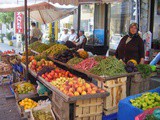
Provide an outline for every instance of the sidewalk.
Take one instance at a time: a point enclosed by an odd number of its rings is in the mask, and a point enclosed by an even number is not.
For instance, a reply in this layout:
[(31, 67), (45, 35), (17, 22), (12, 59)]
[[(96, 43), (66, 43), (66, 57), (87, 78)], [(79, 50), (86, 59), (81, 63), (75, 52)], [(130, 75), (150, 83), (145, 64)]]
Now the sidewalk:
[(9, 88), (9, 86), (0, 86), (0, 120), (21, 120), (21, 119), (17, 110), (16, 103), (15, 99), (14, 98), (6, 99), (6, 95), (11, 95)]
[[(8, 85), (4, 86), (5, 85), (0, 85), (0, 120), (21, 120), (21, 119), (16, 106), (16, 100), (14, 98), (6, 99), (6, 96), (13, 96), (10, 90)], [(16, 48), (17, 47), (10, 46), (6, 44), (2, 43), (0, 43), (0, 51), (12, 50), (13, 48), (16, 52), (16, 53), (20, 52), (20, 49)]]
[(17, 47), (6, 45), (8, 44), (0, 43), (0, 51), (3, 51), (1, 52), (8, 50), (12, 50), (13, 48), (16, 52), (17, 53), (21, 51), (20, 48), (15, 48)]

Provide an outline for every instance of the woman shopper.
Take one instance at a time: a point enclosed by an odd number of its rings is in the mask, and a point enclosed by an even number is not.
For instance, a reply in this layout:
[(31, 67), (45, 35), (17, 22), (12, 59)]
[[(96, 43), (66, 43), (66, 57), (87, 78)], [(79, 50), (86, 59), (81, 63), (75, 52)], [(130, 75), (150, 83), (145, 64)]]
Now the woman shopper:
[(138, 34), (138, 24), (136, 23), (132, 23), (132, 25), (131, 23), (129, 27), (129, 31), (128, 35), (124, 36), (121, 40), (119, 44), (115, 53), (116, 58), (121, 59), (126, 63), (130, 60), (132, 59), (136, 60), (138, 64), (144, 64), (144, 45), (143, 41), (139, 35)]

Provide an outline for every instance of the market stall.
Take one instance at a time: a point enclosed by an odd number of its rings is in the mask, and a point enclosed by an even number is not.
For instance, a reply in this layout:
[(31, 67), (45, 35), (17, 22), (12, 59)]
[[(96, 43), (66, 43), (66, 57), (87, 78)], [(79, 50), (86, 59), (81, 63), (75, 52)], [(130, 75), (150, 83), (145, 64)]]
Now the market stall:
[[(118, 108), (118, 104), (120, 100), (126, 98), (127, 94), (127, 77), (140, 75), (139, 76), (147, 74), (140, 73), (136, 69), (136, 72), (127, 73), (126, 68), (125, 70), (126, 65), (119, 61), (115, 58), (111, 57), (95, 56), (88, 56), (87, 52), (83, 50), (76, 51), (70, 50), (64, 45), (55, 44), (50, 46), (47, 46), (42, 43), (36, 42), (29, 46), (29, 55), (34, 55), (29, 64), (29, 73), (36, 78), (36, 80), (43, 84), (45, 86), (52, 91), (53, 110), (56, 115), (61, 118), (62, 113), (58, 113), (65, 108), (59, 108), (55, 105), (66, 103), (71, 104), (71, 103), (76, 105), (78, 101), (82, 101), (90, 99), (91, 101), (95, 98), (106, 98), (102, 100), (104, 104), (103, 110), (101, 112), (103, 112), (107, 115), (117, 112)], [(94, 83), (98, 87), (106, 91), (107, 92), (101, 93), (96, 93), (93, 95), (88, 94), (84, 96), (79, 93), (74, 93), (73, 90), (71, 89), (72, 92), (67, 94), (67, 93), (63, 88), (59, 87), (59, 83), (61, 87), (64, 82), (69, 80), (63, 77), (63, 75), (73, 75), (80, 76), (89, 82)], [(22, 58), (21, 64), (25, 72), (26, 67), (25, 62)], [(57, 99), (60, 100), (61, 98), (61, 103), (57, 103)], [(134, 63), (130, 65), (135, 69)], [(110, 71), (107, 70), (107, 66), (110, 66), (109, 69)], [(139, 85), (139, 89), (143, 89)], [(83, 94), (87, 94), (86, 90)], [(139, 90), (135, 92), (142, 92)], [(59, 68), (54, 70), (53, 68)], [(54, 109), (55, 106), (58, 109)], [(98, 71), (96, 70), (98, 66)], [(68, 113), (66, 117), (70, 114)], [(78, 114), (77, 112), (73, 114)], [(145, 65), (140, 67), (147, 66)], [(89, 114), (86, 116), (90, 116)], [(152, 73), (148, 73), (149, 74), (149, 75)], [(142, 79), (142, 77), (139, 78)], [(148, 68), (150, 67), (145, 67)], [(68, 77), (70, 76), (65, 76)], [(81, 115), (84, 116), (86, 115)]]

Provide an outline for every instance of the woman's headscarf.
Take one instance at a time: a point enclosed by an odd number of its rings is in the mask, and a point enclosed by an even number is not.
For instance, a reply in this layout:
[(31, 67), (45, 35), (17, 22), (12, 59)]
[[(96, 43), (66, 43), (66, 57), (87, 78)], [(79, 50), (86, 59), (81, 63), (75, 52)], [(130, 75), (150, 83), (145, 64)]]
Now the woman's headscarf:
[[(137, 23), (131, 23), (129, 27), (129, 34), (128, 32), (129, 37), (133, 38), (134, 37), (138, 36), (138, 28), (139, 30), (138, 25)], [(130, 33), (130, 29), (132, 26), (136, 26), (137, 30), (137, 33), (134, 34)]]

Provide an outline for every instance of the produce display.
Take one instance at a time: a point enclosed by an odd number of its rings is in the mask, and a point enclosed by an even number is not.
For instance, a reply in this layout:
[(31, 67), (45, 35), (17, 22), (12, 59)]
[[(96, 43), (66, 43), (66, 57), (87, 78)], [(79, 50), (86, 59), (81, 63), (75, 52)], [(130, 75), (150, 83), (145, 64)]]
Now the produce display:
[(125, 67), (125, 69), (128, 73), (137, 72), (138, 70), (139, 69), (135, 66), (136, 64), (135, 65), (133, 59), (132, 61), (128, 61)]
[(52, 61), (47, 61), (43, 59), (41, 59), (41, 61), (32, 60), (29, 64), (29, 68), (34, 71), (36, 72), (40, 72), (38, 71), (43, 70), (41, 69), (45, 66), (49, 66), (55, 68), (56, 67)]
[(54, 57), (55, 55), (60, 54), (66, 50), (68, 49), (68, 47), (64, 45), (60, 44), (56, 44), (54, 45), (42, 53), (42, 54), (46, 54), (50, 56), (50, 57)]
[(22, 82), (24, 83), (20, 83), (15, 86), (15, 88), (16, 86), (15, 91), (19, 93), (17, 94), (25, 94), (29, 93), (34, 92), (35, 88), (34, 85), (30, 84), (32, 83), (26, 82)]
[(37, 42), (32, 43), (29, 47), (30, 48), (35, 51), (40, 53), (44, 51), (50, 47), (50, 46), (43, 43), (37, 41)]
[(56, 68), (54, 67), (48, 66), (44, 66), (37, 74), (39, 75), (37, 76), (42, 76), (42, 74), (49, 73)]
[(88, 58), (79, 63), (74, 66), (75, 68), (85, 70), (89, 70), (95, 66), (98, 65), (98, 62), (96, 61), (95, 60), (93, 57), (92, 58)]
[[(21, 58), (21, 62), (24, 63), (26, 63), (26, 56), (22, 56)], [(29, 56), (28, 58), (28, 62), (31, 62), (34, 58), (34, 56)]]
[(37, 107), (38, 103), (32, 100), (33, 99), (26, 98), (25, 99), (19, 102), (19, 105), (22, 107), (24, 107), (24, 110), (31, 109), (35, 107)]
[(42, 59), (48, 60), (47, 59), (47, 54), (39, 53), (41, 54), (39, 54), (35, 56), (34, 57), (35, 60), (40, 61)]
[(0, 72), (7, 72), (11, 70), (11, 66), (10, 65), (3, 62), (0, 62)]
[[(28, 49), (28, 56), (31, 56), (35, 54), (30, 50), (32, 49)], [(26, 51), (24, 51), (22, 55), (25, 56), (26, 55)]]
[(138, 71), (141, 73), (142, 77), (142, 78), (146, 78), (150, 76), (152, 72), (151, 66), (149, 65), (143, 64), (139, 64), (138, 66), (137, 64)]
[(72, 65), (73, 66), (83, 61), (83, 59), (81, 58), (75, 57), (71, 59), (67, 62), (68, 65)]
[(48, 73), (47, 71), (45, 74), (42, 74), (42, 78), (43, 78), (47, 81), (49, 82), (54, 81), (58, 78), (63, 77), (73, 77), (75, 76), (68, 71), (63, 70), (58, 68), (54, 69), (56, 70), (52, 70), (52, 71)]
[(53, 117), (51, 112), (50, 111), (40, 110), (36, 110), (38, 111), (33, 111), (33, 114), (34, 120), (55, 120)]
[(99, 62), (107, 57), (103, 56), (94, 56), (94, 59), (98, 62)]
[(78, 56), (78, 53), (76, 51), (72, 50), (66, 50), (62, 53), (57, 55), (55, 55), (54, 59), (64, 63), (68, 62), (68, 61), (74, 57)]
[(71, 78), (62, 77), (58, 79), (57, 78), (55, 82), (57, 83), (51, 82), (52, 85), (56, 87), (65, 94), (71, 97), (74, 96), (84, 95), (91, 94), (101, 93), (105, 92), (105, 91), (99, 88), (92, 83), (89, 83), (85, 82), (85, 80), (81, 78), (75, 78), (77, 77)]
[(89, 55), (88, 55), (87, 51), (83, 50), (79, 49), (81, 50), (76, 51), (78, 52), (80, 57), (84, 59), (88, 58)]
[(126, 73), (125, 66), (125, 64), (121, 61), (117, 59), (116, 58), (111, 56), (112, 57), (108, 57), (105, 59), (100, 61), (99, 64), (94, 67), (90, 70), (91, 73), (102, 76), (115, 76), (119, 75), (124, 74)]
[(145, 110), (159, 106), (160, 106), (160, 95), (157, 93), (156, 92), (154, 93), (146, 92), (148, 93), (144, 93), (142, 96), (135, 98), (137, 99), (131, 99), (130, 101), (132, 105), (139, 108), (143, 110)]
[(2, 52), (2, 55), (15, 54), (15, 50), (13, 49), (11, 50), (9, 50)]

